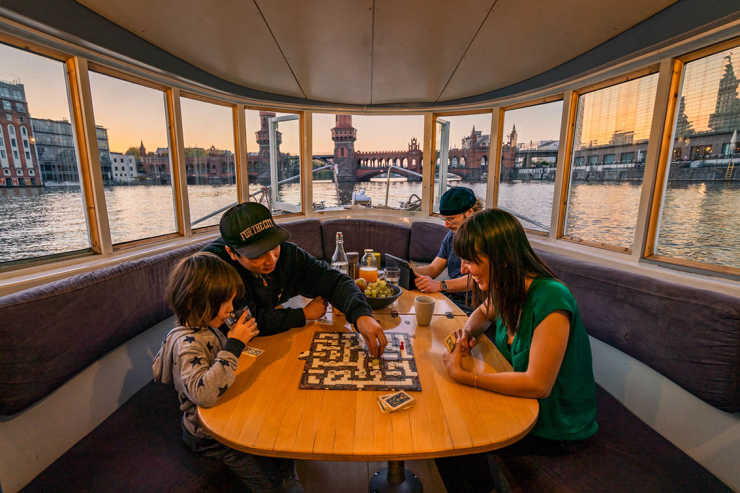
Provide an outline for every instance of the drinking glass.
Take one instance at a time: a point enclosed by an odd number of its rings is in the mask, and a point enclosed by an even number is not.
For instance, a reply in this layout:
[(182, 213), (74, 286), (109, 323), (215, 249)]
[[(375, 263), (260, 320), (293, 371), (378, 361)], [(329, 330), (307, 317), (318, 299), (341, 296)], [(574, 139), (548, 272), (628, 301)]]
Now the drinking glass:
[(394, 285), (398, 285), (400, 278), (400, 267), (385, 267), (385, 278), (387, 282)]

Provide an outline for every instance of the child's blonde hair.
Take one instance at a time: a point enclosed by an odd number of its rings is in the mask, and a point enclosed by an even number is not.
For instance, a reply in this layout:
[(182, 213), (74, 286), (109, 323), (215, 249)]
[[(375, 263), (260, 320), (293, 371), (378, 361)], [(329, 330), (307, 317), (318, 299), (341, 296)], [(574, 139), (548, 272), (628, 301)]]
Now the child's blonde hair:
[(244, 297), (244, 285), (238, 273), (234, 268), (214, 254), (206, 252), (199, 252), (181, 260), (170, 274), (166, 294), (167, 301), (174, 312), (180, 324), (193, 328), (207, 325), (218, 313), (222, 304), (228, 301), (235, 293), (237, 298)]

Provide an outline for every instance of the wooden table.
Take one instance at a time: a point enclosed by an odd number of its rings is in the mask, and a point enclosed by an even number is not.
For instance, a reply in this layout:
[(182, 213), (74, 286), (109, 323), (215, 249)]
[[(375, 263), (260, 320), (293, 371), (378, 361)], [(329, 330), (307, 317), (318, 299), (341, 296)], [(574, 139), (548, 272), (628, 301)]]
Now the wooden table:
[[(386, 331), (404, 332), (414, 336), (412, 342), (423, 392), (411, 393), (417, 401), (413, 408), (389, 414), (381, 413), (376, 397), (388, 391), (304, 390), (298, 388), (304, 365), (298, 355), (309, 348), (316, 331), (350, 330), (342, 314), (335, 314), (333, 325), (314, 323), (276, 335), (257, 338), (249, 344), (265, 350), (257, 360), (245, 354), (240, 357), (236, 380), (214, 408), (198, 408), (201, 423), (217, 440), (235, 449), (259, 455), (300, 459), (335, 461), (389, 461), (389, 474), (398, 478), (400, 464), (401, 479), (411, 473), (403, 470), (403, 460), (433, 458), (490, 451), (518, 441), (534, 426), (538, 413), (538, 400), (507, 396), (458, 384), (449, 378), (442, 362), (443, 338), (465, 322), (461, 311), (441, 294), (434, 294), (440, 305), (448, 303), (441, 312), (453, 311), (454, 316), (434, 315), (430, 327), (417, 327), (412, 310), (414, 298), (419, 292), (406, 292), (392, 306), (375, 314)], [(482, 371), (510, 371), (510, 365), (485, 337), (465, 361), (466, 367)], [(395, 317), (389, 312), (394, 309), (400, 314)]]

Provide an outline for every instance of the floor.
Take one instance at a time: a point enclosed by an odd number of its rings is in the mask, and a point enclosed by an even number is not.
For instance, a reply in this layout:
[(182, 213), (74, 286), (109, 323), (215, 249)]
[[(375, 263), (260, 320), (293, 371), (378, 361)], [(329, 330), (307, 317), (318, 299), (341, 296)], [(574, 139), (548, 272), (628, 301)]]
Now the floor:
[[(386, 467), (386, 462), (341, 462), (297, 461), (297, 470), (306, 493), (355, 493), (368, 491), (369, 480), (375, 472)], [(438, 473), (433, 460), (406, 461), (404, 466), (418, 476), (423, 485), (424, 493), (447, 493), (444, 485)]]

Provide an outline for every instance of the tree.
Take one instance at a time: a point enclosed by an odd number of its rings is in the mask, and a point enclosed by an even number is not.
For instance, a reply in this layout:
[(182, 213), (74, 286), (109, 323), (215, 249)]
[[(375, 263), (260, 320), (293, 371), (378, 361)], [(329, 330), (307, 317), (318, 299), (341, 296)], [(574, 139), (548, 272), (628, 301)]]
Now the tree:
[(135, 147), (131, 147), (126, 150), (125, 154), (127, 155), (131, 155), (135, 156), (136, 160), (140, 160), (141, 158), (140, 152), (139, 148)]

